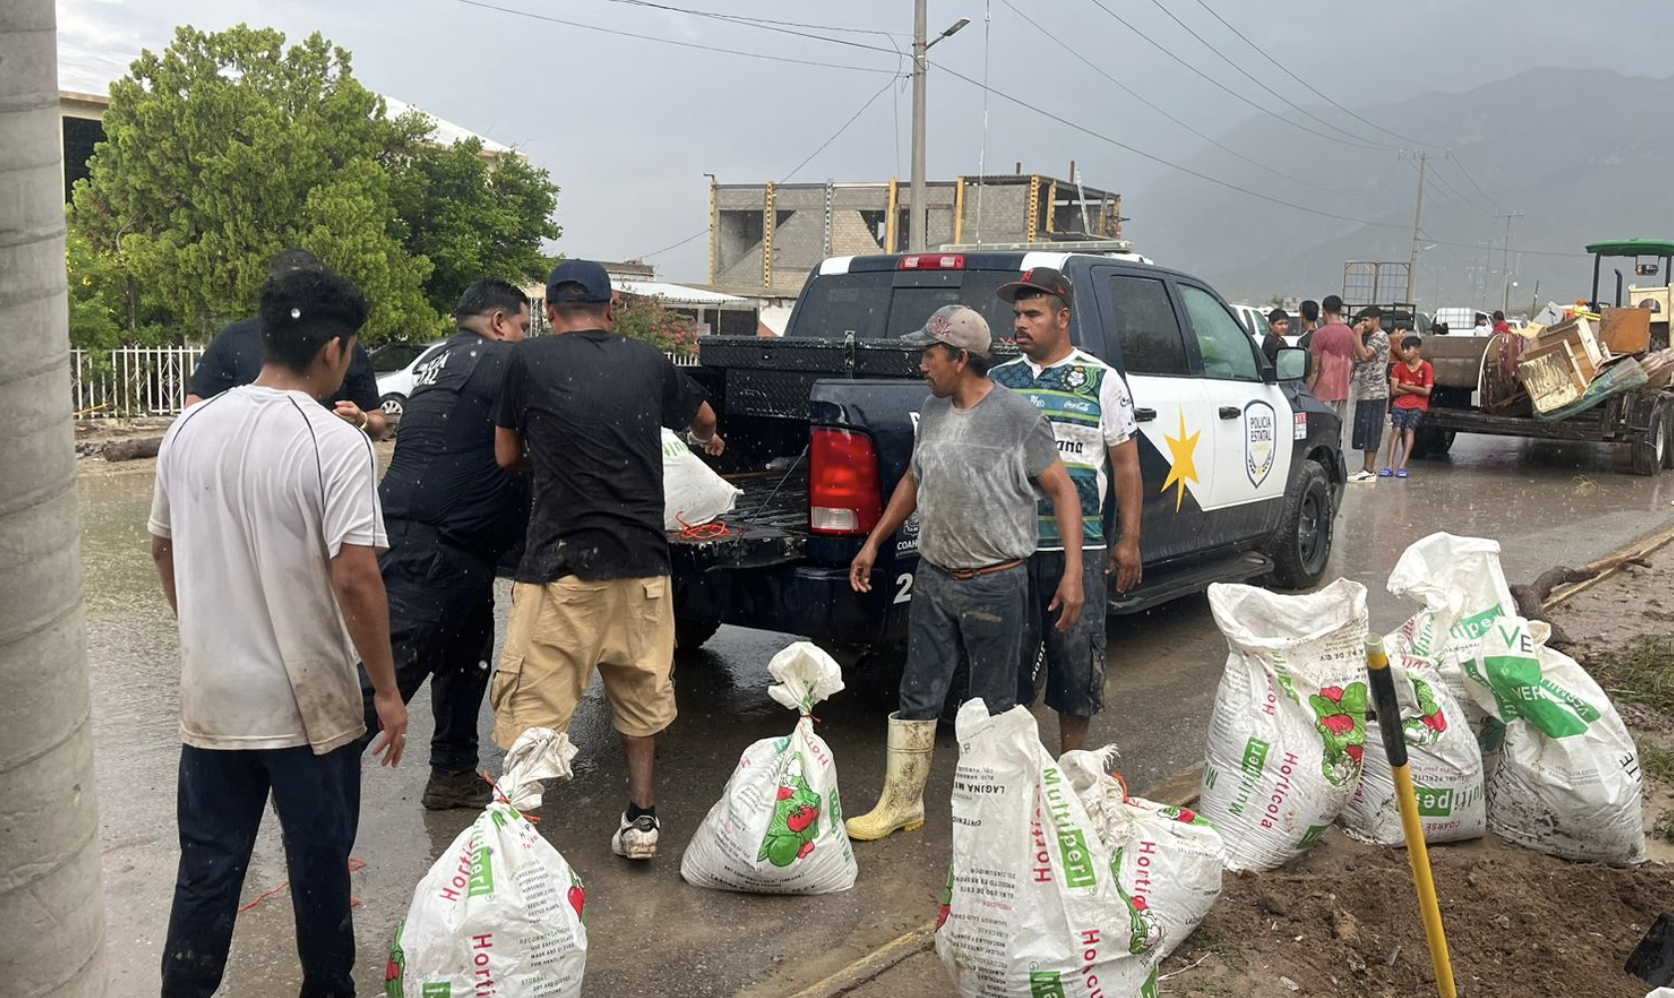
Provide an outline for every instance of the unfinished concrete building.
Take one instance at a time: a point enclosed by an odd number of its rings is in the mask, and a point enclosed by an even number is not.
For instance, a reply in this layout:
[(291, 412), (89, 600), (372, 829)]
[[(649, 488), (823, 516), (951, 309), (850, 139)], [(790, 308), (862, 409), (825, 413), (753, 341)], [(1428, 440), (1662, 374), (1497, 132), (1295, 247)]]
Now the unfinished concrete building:
[[(884, 182), (807, 184), (716, 184), (711, 187), (710, 286), (740, 293), (797, 294), (810, 271), (825, 257), (904, 251), (910, 243), (911, 185), (892, 179)], [(1121, 238), (1121, 195), (1048, 176), (1015, 174), (926, 183), (926, 245), (933, 249), (947, 244), (1026, 243)]]

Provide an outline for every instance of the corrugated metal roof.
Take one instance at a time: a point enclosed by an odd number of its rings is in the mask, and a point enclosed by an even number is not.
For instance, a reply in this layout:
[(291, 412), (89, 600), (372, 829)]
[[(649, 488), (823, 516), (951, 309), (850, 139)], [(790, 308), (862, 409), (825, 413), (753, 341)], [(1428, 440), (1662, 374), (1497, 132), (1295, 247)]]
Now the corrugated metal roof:
[(612, 287), (619, 292), (644, 297), (656, 297), (668, 303), (705, 306), (715, 306), (733, 303), (743, 303), (747, 300), (738, 296), (669, 283), (625, 279), (612, 276)]

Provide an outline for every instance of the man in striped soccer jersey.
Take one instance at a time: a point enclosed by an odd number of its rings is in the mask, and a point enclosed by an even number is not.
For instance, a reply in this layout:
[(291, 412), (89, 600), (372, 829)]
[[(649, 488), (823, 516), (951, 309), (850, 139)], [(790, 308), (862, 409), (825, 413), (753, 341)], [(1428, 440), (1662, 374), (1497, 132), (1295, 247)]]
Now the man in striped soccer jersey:
[[(1061, 749), (1082, 749), (1092, 715), (1102, 710), (1106, 667), (1107, 576), (1115, 576), (1116, 591), (1126, 593), (1141, 580), (1140, 532), (1142, 489), (1133, 403), (1121, 375), (1110, 366), (1073, 346), (1070, 329), (1073, 289), (1067, 277), (1054, 268), (1033, 268), (999, 289), (999, 297), (1013, 304), (1015, 340), (1025, 356), (993, 369), (992, 379), (1028, 399), (1044, 413), (1054, 433), (1059, 453), (1082, 500), (1086, 605), (1077, 624), (1065, 632), (1053, 628), (1046, 610), (1063, 569), (1063, 542), (1050, 509), (1043, 504), (1039, 514), (1040, 542), (1028, 565), (1034, 625), (1021, 662), (1019, 703), (1033, 703), (1041, 678), (1045, 680), (1047, 704), (1059, 714)], [(1108, 486), (1113, 478), (1121, 529), (1113, 545), (1106, 540), (1104, 512)], [(1096, 553), (1109, 548), (1108, 559)]]

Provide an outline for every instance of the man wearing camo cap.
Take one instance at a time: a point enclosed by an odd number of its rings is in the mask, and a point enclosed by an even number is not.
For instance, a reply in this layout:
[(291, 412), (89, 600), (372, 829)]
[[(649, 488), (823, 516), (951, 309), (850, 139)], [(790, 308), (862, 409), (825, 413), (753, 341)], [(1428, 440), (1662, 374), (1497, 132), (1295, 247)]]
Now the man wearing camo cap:
[(993, 714), (1015, 706), (1022, 646), (1030, 619), (1028, 574), (1024, 567), (1038, 541), (1036, 484), (1049, 496), (1064, 544), (1064, 570), (1052, 604), (1064, 628), (1072, 627), (1083, 605), (1081, 504), (1045, 418), (1031, 402), (989, 379), (993, 339), (985, 319), (968, 307), (950, 304), (931, 315), (924, 328), (901, 339), (923, 351), (920, 366), (932, 394), (923, 404), (912, 462), (851, 567), (851, 585), (857, 592), (871, 592), (876, 557), (916, 509), (920, 516), (919, 562), (910, 610), (908, 654), (899, 692), (899, 710), (889, 718), (887, 776), (876, 808), (846, 823), (850, 837), (868, 841), (923, 825), (923, 797), (938, 720), (962, 655), (969, 665), (971, 697), (981, 697)]

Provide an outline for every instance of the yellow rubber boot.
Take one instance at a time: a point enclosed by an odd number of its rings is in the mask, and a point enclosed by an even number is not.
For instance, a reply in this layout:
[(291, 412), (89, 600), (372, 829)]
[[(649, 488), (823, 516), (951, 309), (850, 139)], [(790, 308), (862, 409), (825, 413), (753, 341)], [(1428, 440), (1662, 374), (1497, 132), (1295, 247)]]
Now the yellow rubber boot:
[(889, 717), (886, 779), (878, 803), (870, 813), (848, 819), (846, 827), (850, 839), (869, 841), (881, 839), (899, 830), (913, 831), (924, 824), (923, 791), (928, 779), (934, 744), (937, 720), (902, 720), (892, 713)]

